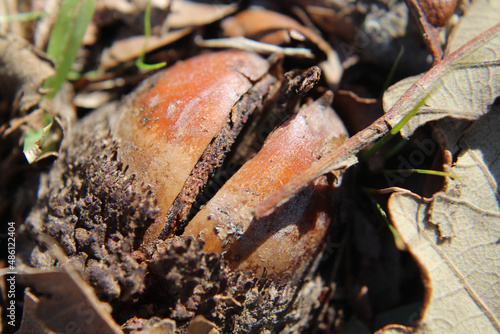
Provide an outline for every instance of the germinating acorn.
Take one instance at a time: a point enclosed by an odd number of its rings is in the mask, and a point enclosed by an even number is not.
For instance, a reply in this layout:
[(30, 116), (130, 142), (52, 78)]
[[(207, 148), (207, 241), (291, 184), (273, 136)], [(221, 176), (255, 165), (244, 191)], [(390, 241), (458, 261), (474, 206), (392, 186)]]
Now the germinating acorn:
[[(144, 245), (182, 233), (204, 241), (206, 251), (221, 254), (233, 269), (251, 270), (256, 274), (294, 281), (300, 279), (323, 243), (331, 224), (331, 206), (334, 178), (324, 176), (316, 181), (288, 204), (269, 217), (258, 220), (253, 217), (254, 206), (308, 168), (336, 142), (346, 139), (346, 131), (342, 123), (331, 108), (332, 93), (328, 92), (315, 102), (303, 106), (300, 111), (273, 131), (262, 145), (254, 145), (262, 136), (257, 135), (271, 114), (280, 115), (282, 123), (295, 106), (295, 99), (288, 99), (291, 92), (307, 91), (318, 79), (320, 71), (315, 68), (305, 72), (295, 71), (278, 78), (280, 71), (272, 71), (272, 64), (256, 54), (234, 50), (201, 55), (177, 64), (151, 78), (130, 96), (122, 107), (120, 115), (112, 134), (119, 142), (118, 158), (143, 182), (151, 185), (157, 199), (159, 214), (144, 236)], [(197, 197), (230, 150), (233, 150), (231, 158), (245, 163), (222, 187), (192, 220), (188, 216)], [(248, 148), (262, 146), (261, 150)], [(275, 77), (268, 72), (278, 73)]]

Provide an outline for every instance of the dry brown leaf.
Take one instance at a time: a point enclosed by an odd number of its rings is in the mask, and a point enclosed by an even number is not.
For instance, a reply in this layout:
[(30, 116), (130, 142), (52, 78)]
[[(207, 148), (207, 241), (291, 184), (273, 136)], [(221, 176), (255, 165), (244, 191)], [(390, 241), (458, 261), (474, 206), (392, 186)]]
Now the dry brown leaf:
[[(427, 289), (427, 295), (422, 319), (416, 330), (417, 333), (470, 333), (474, 332), (493, 333), (500, 331), (500, 246), (498, 242), (500, 235), (500, 208), (498, 190), (498, 180), (500, 176), (500, 133), (497, 128), (500, 123), (500, 108), (496, 107), (477, 121), (460, 137), (455, 135), (462, 122), (454, 120), (440, 121), (438, 125), (445, 134), (450, 134), (447, 145), (451, 147), (458, 145), (456, 161), (450, 172), (458, 177), (454, 179), (447, 179), (445, 188), (434, 196), (430, 202), (410, 193), (396, 193), (391, 196), (388, 205), (391, 218), (401, 237), (420, 265), (425, 276), (424, 283)], [(451, 142), (452, 137), (459, 140), (455, 143)]]
[(213, 322), (209, 321), (204, 317), (201, 315), (194, 317), (190, 322), (187, 330), (187, 334), (215, 334), (219, 333), (216, 328), (216, 326)]
[[(105, 71), (117, 66), (128, 61), (131, 61), (135, 59), (145, 52), (147, 53), (168, 45), (190, 34), (194, 30), (191, 28), (184, 28), (184, 29), (172, 31), (160, 36), (150, 36), (149, 38), (143, 35), (134, 36), (115, 41), (111, 46), (103, 51), (99, 68), (100, 71)], [(145, 50), (141, 49), (145, 44), (146, 46)]]
[[(141, 35), (127, 37), (114, 42), (110, 48), (106, 49), (103, 53), (99, 70), (104, 71), (108, 70), (122, 63), (133, 60), (145, 52), (147, 53), (168, 45), (184, 37), (193, 32), (196, 27), (210, 24), (223, 18), (235, 12), (238, 7), (236, 4), (206, 4), (192, 1), (178, 0), (174, 0), (171, 4), (168, 14), (162, 25), (160, 35), (152, 35), (148, 37)], [(128, 10), (123, 10), (126, 12), (134, 9), (134, 5)], [(142, 49), (146, 44), (146, 50)], [(160, 0), (159, 5), (163, 5)], [(159, 12), (167, 12), (163, 10)]]
[(178, 29), (196, 26), (200, 26), (209, 24), (219, 20), (235, 12), (238, 8), (237, 4), (234, 3), (230, 4), (225, 4), (222, 2), (214, 1), (216, 2), (205, 3), (193, 1), (179, 0), (174, 0), (172, 4), (169, 15), (164, 25), (170, 29)]
[[(26, 273), (22, 273), (22, 281), (35, 289), (39, 295), (37, 297), (36, 307), (26, 310), (23, 316), (23, 324), (25, 316), (39, 327), (47, 327), (58, 333), (78, 329), (83, 333), (96, 333), (117, 334), (122, 333), (121, 328), (113, 320), (108, 309), (97, 299), (92, 288), (82, 279), (74, 276), (62, 271), (49, 271), (37, 270), (36, 272)], [(33, 327), (26, 325), (22, 325), (24, 332), (18, 333), (33, 333)], [(38, 318), (40, 322), (32, 320)]]
[(42, 84), (45, 79), (54, 74), (54, 70), (51, 64), (41, 53), (25, 40), (13, 34), (5, 36), (0, 36), (0, 95), (5, 97), (9, 101), (14, 97), (13, 106), (16, 115), (24, 116), (41, 102), (43, 94), (40, 90)]
[(23, 313), (21, 326), (16, 333), (17, 334), (29, 333), (34, 334), (50, 334), (55, 333), (46, 327), (40, 319), (36, 317), (36, 312), (39, 303), (39, 299), (32, 293), (31, 293), (30, 289), (25, 289)]
[(316, 45), (325, 55), (327, 59), (317, 64), (321, 67), (324, 76), (331, 88), (335, 89), (338, 85), (343, 72), (339, 57), (327, 42), (313, 30), (286, 16), (273, 11), (257, 8), (253, 8), (226, 19), (221, 23), (225, 36), (232, 37), (242, 36), (265, 43), (277, 45), (285, 45), (289, 43), (293, 40), (307, 41)]
[(455, 51), (467, 42), (487, 29), (488, 29), (499, 23), (500, 19), (500, 1), (496, 0), (475, 0), (466, 12), (452, 32), (445, 51), (445, 57)]
[[(93, 289), (78, 274), (60, 248), (52, 240), (47, 240), (48, 247), (62, 264), (62, 270), (56, 268), (52, 271), (21, 267), (20, 282), (36, 290), (36, 295), (28, 295), (31, 307), (24, 310), (22, 327), (23, 331), (18, 333), (31, 333), (40, 328), (46, 327), (58, 333), (67, 332), (114, 334), (124, 333), (112, 318), (110, 306), (98, 300)], [(34, 327), (24, 323), (25, 316), (28, 322), (35, 325)]]

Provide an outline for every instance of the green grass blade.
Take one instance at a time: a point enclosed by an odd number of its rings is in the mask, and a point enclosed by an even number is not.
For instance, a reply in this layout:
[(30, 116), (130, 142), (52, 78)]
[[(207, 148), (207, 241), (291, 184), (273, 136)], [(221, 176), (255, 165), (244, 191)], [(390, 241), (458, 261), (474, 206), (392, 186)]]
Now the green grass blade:
[(441, 171), (430, 170), (422, 169), (400, 169), (398, 170), (386, 170), (383, 172), (388, 173), (409, 173), (407, 172), (413, 173), (431, 175), (446, 177), (448, 177), (454, 179), (458, 178), (459, 177), (453, 174)]
[(53, 91), (47, 97), (52, 98), (60, 88), (63, 82), (65, 81), (78, 52), (85, 32), (92, 18), (96, 2), (96, 0), (63, 0), (58, 17), (51, 34), (47, 51), (47, 54), (55, 60), (56, 66), (56, 75), (47, 79), (44, 83), (44, 87)]
[(19, 22), (33, 21), (38, 19), (45, 15), (47, 13), (44, 11), (31, 11), (33, 12), (17, 13), (19, 14), (9, 15), (0, 15), (0, 23)]
[(431, 94), (429, 93), (423, 97), (411, 111), (407, 114), (383, 137), (371, 147), (365, 151), (361, 152), (359, 157), (362, 161), (367, 159), (377, 152), (398, 133), (409, 121), (418, 111), (425, 103), (427, 99)]
[(43, 118), (44, 127), (40, 129), (36, 130), (27, 130), (24, 140), (23, 152), (27, 160), (30, 164), (37, 160), (37, 159), (43, 152), (42, 147), (46, 140), (48, 136), (53, 123), (53, 119), (50, 115), (46, 114)]
[(155, 70), (164, 67), (166, 64), (166, 62), (163, 62), (155, 64), (148, 64), (144, 63), (144, 60), (150, 36), (151, 36), (151, 24), (150, 20), (151, 14), (151, 0), (148, 0), (144, 16), (145, 43), (144, 43), (142, 51), (140, 55), (136, 61), (136, 65), (139, 69), (144, 70)]
[(379, 203), (371, 193), (370, 189), (364, 188), (363, 187), (363, 192), (367, 195), (370, 200), (375, 206), (377, 211), (385, 222), (389, 228), (390, 231), (393, 236), (394, 241), (397, 248), (402, 251), (406, 250), (406, 246), (400, 236), (396, 229), (392, 224), (387, 214), (380, 204)]
[[(401, 59), (404, 53), (404, 46), (401, 46), (400, 50), (392, 66), (381, 91), (382, 91), (382, 95), (387, 89), (390, 85), (395, 75)], [(380, 99), (382, 99), (382, 96), (380, 96)]]

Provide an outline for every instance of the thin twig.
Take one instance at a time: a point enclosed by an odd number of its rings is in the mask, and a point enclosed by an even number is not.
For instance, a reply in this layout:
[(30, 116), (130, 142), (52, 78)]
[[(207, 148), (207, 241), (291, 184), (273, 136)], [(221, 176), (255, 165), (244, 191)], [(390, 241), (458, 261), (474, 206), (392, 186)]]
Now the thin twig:
[(314, 58), (314, 54), (309, 49), (305, 48), (282, 47), (249, 39), (244, 37), (232, 37), (230, 38), (225, 38), (205, 40), (198, 38), (195, 41), (198, 46), (208, 48), (232, 48), (266, 54), (279, 53), (289, 56), (308, 58)]

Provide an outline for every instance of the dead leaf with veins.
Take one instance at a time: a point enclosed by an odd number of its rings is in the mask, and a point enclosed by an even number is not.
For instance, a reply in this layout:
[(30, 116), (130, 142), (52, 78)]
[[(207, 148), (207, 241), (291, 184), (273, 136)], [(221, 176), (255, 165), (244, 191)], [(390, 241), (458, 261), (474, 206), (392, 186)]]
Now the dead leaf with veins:
[[(459, 23), (453, 33), (446, 51), (447, 58), (443, 61), (449, 63), (442, 69), (443, 73), (438, 72), (433, 76), (427, 75), (439, 66), (436, 66), (424, 75), (419, 75), (407, 78), (390, 87), (384, 94), (383, 100), (384, 110), (390, 110), (414, 84), (422, 88), (411, 97), (417, 103), (424, 94), (430, 94), (426, 100), (425, 104), (400, 132), (403, 137), (408, 137), (420, 126), (428, 122), (446, 117), (473, 120), (478, 118), (488, 112), (488, 108), (500, 94), (500, 84), (494, 80), (500, 77), (500, 32), (498, 28), (500, 20), (500, 1), (476, 1)], [(483, 39), (478, 40), (475, 47), (464, 53), (454, 53), (469, 39), (490, 28), (496, 30), (489, 40)], [(395, 126), (400, 118), (395, 118), (390, 121), (391, 128)], [(474, 35), (468, 31), (473, 28)], [(478, 20), (483, 20), (479, 26)]]
[(457, 26), (452, 30), (445, 52), (445, 56), (446, 56), (455, 51), (470, 40), (484, 31), (498, 24), (500, 20), (500, 0), (475, 0), (466, 11), (464, 15), (460, 20)]
[[(500, 247), (498, 242), (500, 235), (500, 199), (498, 191), (500, 144), (500, 133), (497, 128), (500, 121), (500, 109), (498, 105), (493, 105), (500, 94), (500, 87), (495, 79), (500, 75), (498, 31), (494, 37), (495, 43), (489, 44), (469, 55), (462, 64), (466, 65), (482, 56), (489, 56), (474, 66), (460, 66), (438, 85), (410, 125), (405, 128), (407, 134), (413, 132), (414, 128), (427, 120), (441, 118), (441, 115), (473, 120), (479, 118), (475, 123), (449, 118), (439, 120), (436, 125), (443, 135), (445, 146), (454, 156), (455, 162), (449, 171), (456, 179), (447, 178), (444, 188), (427, 201), (410, 192), (397, 192), (390, 197), (388, 207), (392, 221), (402, 239), (421, 267), (427, 294), (421, 319), (414, 333), (455, 333), (474, 332), (481, 328), (481, 333), (498, 333), (500, 329)], [(500, 21), (499, 2), (476, 1), (461, 21), (448, 45), (447, 55), (457, 49), (458, 41), (463, 41), (469, 30), (473, 28), (473, 34), (477, 34), (478, 20), (482, 23), (482, 29), (492, 27)], [(398, 89), (402, 90), (413, 80), (409, 78), (397, 84), (386, 95), (385, 105), (390, 105)], [(388, 333), (394, 330), (393, 326), (389, 326), (380, 332)]]
[[(456, 142), (446, 140), (449, 148), (459, 145), (460, 150), (456, 151), (456, 162), (451, 169), (452, 174), (457, 175), (456, 179), (448, 178), (444, 189), (433, 196), (432, 200), (427, 201), (412, 193), (395, 193), (390, 197), (388, 205), (391, 218), (401, 237), (421, 267), (427, 292), (422, 318), (416, 329), (416, 333), (460, 333), (475, 332), (480, 328), (482, 333), (498, 333), (500, 328), (500, 246), (498, 242), (500, 235), (500, 199), (498, 193), (498, 181), (500, 177), (500, 133), (496, 127), (500, 122), (500, 108), (496, 105), (489, 113), (471, 125)], [(446, 119), (437, 123), (445, 134), (455, 133), (462, 121)], [(448, 139), (458, 139), (452, 135)]]

